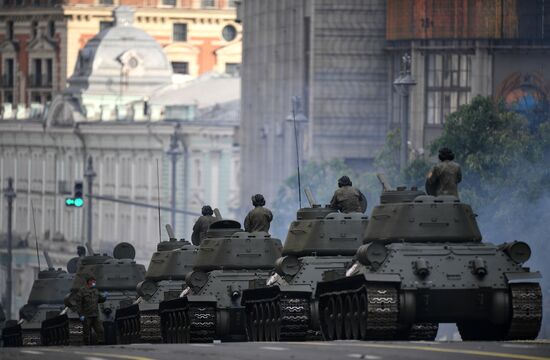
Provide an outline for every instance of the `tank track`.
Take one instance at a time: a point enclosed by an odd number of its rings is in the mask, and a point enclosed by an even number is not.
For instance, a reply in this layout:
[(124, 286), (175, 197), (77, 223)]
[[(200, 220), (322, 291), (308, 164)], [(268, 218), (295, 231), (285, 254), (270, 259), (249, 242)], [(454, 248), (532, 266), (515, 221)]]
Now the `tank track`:
[(22, 345), (23, 346), (37, 346), (42, 345), (40, 329), (24, 329), (21, 331)]
[(158, 343), (162, 341), (161, 334), (161, 322), (159, 313), (155, 310), (140, 312), (140, 328), (139, 333), (140, 341), (148, 343)]
[(327, 340), (359, 339), (364, 340), (391, 340), (396, 338), (398, 332), (399, 298), (398, 289), (390, 284), (376, 284), (372, 285), (364, 285), (357, 289), (323, 294), (320, 300), (320, 314), (323, 337)]
[(310, 326), (311, 320), (311, 308), (309, 298), (301, 297), (294, 297), (283, 294), (279, 294), (273, 298), (247, 302), (246, 306), (247, 326), (247, 337), (248, 341), (296, 341), (317, 340), (321, 339), (319, 331), (312, 330)]
[(408, 333), (407, 340), (426, 341), (435, 341), (439, 328), (439, 323), (414, 323), (411, 327)]
[(189, 326), (184, 328), (189, 330), (189, 336), (184, 336), (192, 343), (206, 343), (213, 342), (215, 336), (216, 324), (216, 309), (214, 305), (197, 303), (189, 303), (186, 319), (189, 319)]
[(511, 284), (510, 289), (512, 312), (512, 317), (507, 335), (507, 340), (528, 340), (535, 339), (538, 335), (540, 329), (542, 318), (542, 292), (539, 284)]
[(68, 330), (68, 334), (65, 334), (65, 339), (62, 344), (73, 346), (80, 346), (84, 344), (83, 327), (82, 322), (78, 319), (68, 319), (68, 326), (66, 329)]
[(128, 344), (140, 342), (140, 331), (141, 329), (140, 324), (141, 318), (139, 312), (131, 315), (116, 319), (117, 333), (117, 339), (118, 343), (123, 344)]

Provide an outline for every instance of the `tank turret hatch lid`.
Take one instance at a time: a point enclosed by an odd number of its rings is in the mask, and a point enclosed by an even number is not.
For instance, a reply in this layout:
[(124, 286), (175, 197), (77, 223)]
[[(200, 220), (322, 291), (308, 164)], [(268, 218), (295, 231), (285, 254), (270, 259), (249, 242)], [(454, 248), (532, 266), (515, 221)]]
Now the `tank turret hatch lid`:
[(135, 249), (131, 244), (126, 242), (123, 242), (116, 245), (113, 251), (113, 257), (116, 259), (129, 259), (133, 260), (135, 257), (135, 253), (136, 255)]
[(238, 231), (242, 231), (241, 225), (238, 221), (232, 220), (223, 219), (214, 222), (210, 226), (207, 232), (206, 238), (217, 238), (226, 236), (230, 236), (234, 233)]
[(38, 279), (47, 279), (56, 278), (60, 276), (62, 274), (66, 274), (67, 272), (59, 268), (60, 269), (53, 269), (41, 270), (38, 274)]
[(161, 242), (157, 244), (157, 251), (168, 251), (178, 249), (191, 244), (189, 242), (182, 239), (183, 240), (179, 240), (161, 241)]

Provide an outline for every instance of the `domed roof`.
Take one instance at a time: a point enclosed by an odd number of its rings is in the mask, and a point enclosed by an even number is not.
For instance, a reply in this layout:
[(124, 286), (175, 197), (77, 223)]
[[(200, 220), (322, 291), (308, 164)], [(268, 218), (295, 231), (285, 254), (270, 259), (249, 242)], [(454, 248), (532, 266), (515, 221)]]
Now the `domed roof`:
[(126, 6), (119, 6), (114, 11), (115, 25), (103, 31), (90, 40), (80, 52), (74, 73), (69, 80), (69, 91), (83, 94), (123, 96), (136, 96), (143, 97), (153, 93), (155, 89), (172, 84), (172, 67), (159, 43), (144, 31), (133, 26), (134, 10)]

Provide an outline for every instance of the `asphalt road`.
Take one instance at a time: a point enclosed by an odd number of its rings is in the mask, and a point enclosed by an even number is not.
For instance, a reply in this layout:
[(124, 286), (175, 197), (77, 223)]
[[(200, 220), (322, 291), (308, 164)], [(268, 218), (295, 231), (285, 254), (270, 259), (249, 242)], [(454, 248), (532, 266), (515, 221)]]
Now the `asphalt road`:
[(300, 360), (327, 360), (331, 359), (348, 360), (359, 359), (372, 360), (395, 359), (413, 359), (418, 360), (441, 359), (449, 360), (490, 359), (550, 360), (550, 342), (440, 342), (374, 342), (339, 341), (335, 342), (273, 343), (225, 343), (203, 344), (145, 344), (102, 346), (60, 347), (0, 348), (0, 360), (25, 360), (29, 359), (56, 360), (82, 359), (87, 360), (114, 360), (118, 359), (131, 360), (199, 360), (279, 360), (283, 359)]

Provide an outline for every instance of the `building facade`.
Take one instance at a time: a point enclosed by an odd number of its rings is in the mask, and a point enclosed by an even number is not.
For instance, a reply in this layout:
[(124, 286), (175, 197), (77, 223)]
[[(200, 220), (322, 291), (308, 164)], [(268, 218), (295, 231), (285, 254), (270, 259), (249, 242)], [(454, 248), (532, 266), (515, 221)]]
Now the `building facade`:
[[(446, 116), (478, 95), (491, 96), (498, 100), (502, 99), (508, 108), (524, 114), (533, 125), (549, 119), (550, 111), (550, 4), (537, 0), (476, 1), (466, 0), (429, 1), (423, 0), (389, 0), (387, 11), (387, 47), (392, 77), (397, 77), (399, 59), (405, 52), (412, 55), (412, 75), (417, 84), (412, 89), (410, 103), (410, 135), (411, 153), (423, 153), (425, 148), (441, 133)], [(399, 109), (396, 105), (390, 115), (395, 124), (399, 123)], [(390, 102), (398, 104), (398, 95), (393, 93)]]
[(135, 26), (143, 30), (153, 37), (163, 46), (175, 73), (192, 77), (211, 71), (237, 73), (241, 60), (241, 26), (235, 22), (235, 2), (231, 0), (92, 0), (85, 1), (63, 0), (0, 0), (0, 72), (1, 76), (0, 103), (9, 104), (7, 111), (22, 119), (29, 114), (24, 112), (33, 104), (44, 104), (52, 100), (54, 95), (63, 90), (77, 63), (79, 52), (90, 39), (103, 30), (113, 25), (112, 9), (120, 5), (130, 5), (136, 9)]
[[(55, 96), (48, 107), (41, 108), (37, 115), (24, 119), (0, 117), (0, 181), (4, 189), (8, 178), (13, 178), (16, 194), (13, 213), (14, 247), (14, 298), (13, 315), (25, 302), (38, 269), (34, 246), (36, 236), (41, 249), (48, 250), (57, 266), (65, 266), (67, 260), (76, 253), (76, 246), (85, 243), (87, 236), (87, 197), (83, 207), (66, 207), (65, 199), (72, 196), (75, 182), (84, 181), (84, 194), (89, 192), (84, 174), (88, 159), (92, 159), (96, 175), (93, 184), (92, 244), (95, 252), (110, 253), (117, 242), (128, 241), (136, 247), (136, 260), (146, 264), (159, 241), (168, 239), (163, 225), (171, 222), (178, 238), (190, 239), (192, 226), (204, 204), (219, 208), (224, 217), (233, 217), (238, 204), (239, 149), (236, 137), (239, 114), (239, 78), (225, 74), (209, 74), (182, 85), (173, 81), (172, 67), (161, 45), (151, 36), (133, 25), (134, 15), (131, 8), (119, 7), (114, 12), (115, 24), (89, 41), (79, 54), (79, 61), (65, 91)], [(5, 284), (6, 260), (7, 203), (3, 198), (0, 212), (0, 284)], [(126, 74), (122, 89), (111, 81), (112, 75)], [(172, 222), (172, 181), (175, 181), (175, 216)], [(170, 150), (175, 139), (177, 156), (173, 165)], [(157, 205), (161, 207), (160, 220)]]
[(262, 192), (272, 199), (285, 179), (296, 171), (295, 142), (291, 100), (293, 95), (301, 98), (301, 108), (297, 110), (300, 120), (297, 126), (299, 147), (302, 160), (318, 160), (343, 159), (351, 166), (360, 169), (369, 168), (377, 150), (384, 142), (387, 126), (388, 94), (391, 90), (384, 49), (385, 43), (385, 0), (288, 0), (272, 1), (244, 0), (237, 11), (243, 26), (242, 106), (241, 128), (242, 166), (242, 188), (249, 192), (242, 194), (242, 203), (248, 205), (250, 194)]

